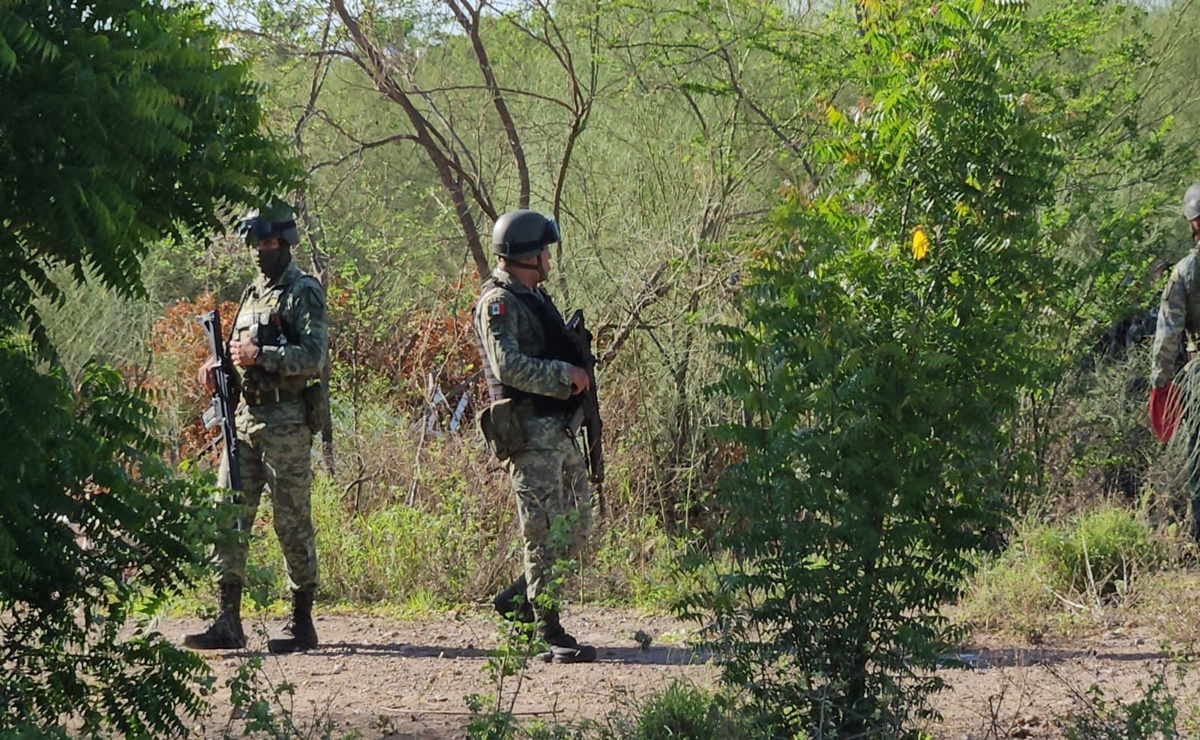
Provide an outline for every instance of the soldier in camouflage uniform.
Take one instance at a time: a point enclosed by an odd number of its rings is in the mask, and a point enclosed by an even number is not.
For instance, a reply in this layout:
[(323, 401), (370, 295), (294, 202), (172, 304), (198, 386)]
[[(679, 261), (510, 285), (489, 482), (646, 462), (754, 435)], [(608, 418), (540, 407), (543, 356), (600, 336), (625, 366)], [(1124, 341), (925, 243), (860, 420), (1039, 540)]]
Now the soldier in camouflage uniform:
[[(1200, 396), (1197, 392), (1197, 368), (1195, 360), (1200, 334), (1200, 223), (1200, 182), (1187, 188), (1183, 201), (1183, 215), (1190, 221), (1194, 247), (1174, 267), (1164, 289), (1158, 315), (1152, 353), (1150, 414), (1155, 433), (1164, 442), (1170, 439), (1180, 418), (1182, 404), (1182, 421), (1186, 435), (1188, 486), (1191, 503), (1191, 533), (1200, 542), (1200, 417)], [(1186, 363), (1179, 374), (1181, 346), (1186, 342)], [(1183, 379), (1178, 388), (1175, 382), (1177, 378)]]
[[(574, 439), (580, 420), (578, 395), (590, 386), (579, 350), (568, 336), (563, 317), (541, 285), (548, 277), (551, 244), (560, 241), (556, 222), (532, 210), (515, 210), (500, 217), (493, 228), (492, 247), (500, 262), (484, 285), (474, 311), (473, 320), (492, 405), (480, 415), (480, 425), (492, 449), (504, 463), (513, 486), (523, 542), (524, 575), (494, 598), (495, 607), (507, 618), (536, 623), (549, 648), (541, 659), (561, 663), (593, 662), (596, 657), (595, 647), (580, 644), (560, 625), (556, 595), (546, 585), (556, 577), (555, 562), (578, 557), (591, 525), (591, 501), (585, 461)], [(567, 526), (552, 527), (556, 519)]]
[[(318, 420), (313, 408), (323, 400), (321, 386), (309, 382), (318, 378), (327, 346), (328, 320), (324, 293), (318, 281), (300, 270), (289, 251), (299, 240), (293, 211), (285, 204), (274, 204), (248, 214), (237, 229), (255, 253), (259, 276), (244, 291), (229, 343), (229, 354), (239, 372), (241, 395), (235, 419), (239, 443), (239, 464), (243, 491), (231, 492), (241, 509), (236, 535), (218, 546), (220, 608), (218, 618), (203, 632), (186, 636), (183, 644), (196, 649), (232, 649), (244, 647), (245, 637), (240, 618), (241, 595), (245, 584), (249, 536), (265, 486), (271, 490), (274, 528), (285, 559), (288, 584), (293, 596), (292, 614), (280, 638), (268, 640), (270, 652), (284, 653), (310, 649), (319, 645), (311, 614), (318, 575), (315, 536), (311, 516), (311, 445)], [(214, 359), (200, 368), (199, 379), (212, 392)], [(228, 457), (223, 456), (218, 480), (226, 489), (229, 481)]]

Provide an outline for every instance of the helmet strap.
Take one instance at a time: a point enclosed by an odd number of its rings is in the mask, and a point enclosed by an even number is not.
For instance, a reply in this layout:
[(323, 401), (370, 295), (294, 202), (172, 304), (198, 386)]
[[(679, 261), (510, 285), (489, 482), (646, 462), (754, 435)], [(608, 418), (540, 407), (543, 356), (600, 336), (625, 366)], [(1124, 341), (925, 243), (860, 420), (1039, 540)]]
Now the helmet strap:
[(536, 260), (532, 262), (522, 260), (518, 260), (511, 257), (504, 257), (506, 265), (537, 271), (539, 278), (539, 282), (545, 282), (548, 278), (548, 273), (543, 267), (540, 260)]

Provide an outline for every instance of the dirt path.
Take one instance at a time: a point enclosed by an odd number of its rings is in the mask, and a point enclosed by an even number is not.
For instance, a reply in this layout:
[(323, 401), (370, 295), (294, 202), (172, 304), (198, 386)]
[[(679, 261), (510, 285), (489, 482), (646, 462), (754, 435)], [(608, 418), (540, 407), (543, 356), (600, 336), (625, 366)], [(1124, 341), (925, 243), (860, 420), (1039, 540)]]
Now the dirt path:
[[(227, 730), (236, 737), (244, 731), (245, 720), (233, 716), (227, 682), (251, 656), (262, 656), (263, 685), (294, 684), (296, 696), (273, 709), (279, 722), (290, 712), (293, 736), (325, 737), (324, 723), (332, 723), (331, 738), (356, 730), (363, 738), (456, 738), (470, 717), (463, 697), (495, 692), (485, 670), (489, 651), (497, 646), (496, 625), (485, 612), (452, 613), (436, 619), (398, 621), (369, 616), (326, 616), (317, 618), (322, 647), (310, 653), (279, 657), (267, 655), (261, 635), (254, 638), (249, 651), (206, 656), (218, 679), (212, 716), (196, 729), (196, 737), (220, 737)], [(1062, 737), (1056, 718), (1066, 713), (1092, 684), (1099, 685), (1108, 699), (1141, 697), (1137, 684), (1161, 673), (1164, 662), (1154, 635), (1114, 633), (1058, 648), (1013, 646), (996, 640), (980, 639), (980, 647), (964, 655), (976, 668), (944, 672), (950, 688), (935, 699), (944, 721), (928, 728), (936, 738)], [(578, 638), (599, 647), (599, 661), (594, 665), (562, 666), (530, 662), (512, 709), (524, 718), (543, 715), (547, 720), (605, 719), (614, 710), (629, 710), (638, 698), (663, 690), (676, 678), (711, 686), (718, 673), (705, 657), (687, 648), (688, 627), (668, 617), (644, 617), (632, 612), (572, 607), (563, 621)], [(202, 625), (197, 619), (170, 619), (158, 625), (163, 633), (174, 638)], [(1183, 707), (1196, 706), (1200, 680), (1190, 674), (1177, 692), (1186, 695)], [(640, 629), (656, 638), (644, 651), (632, 637)], [(280, 620), (254, 625), (277, 630)], [(511, 696), (512, 678), (504, 694)]]

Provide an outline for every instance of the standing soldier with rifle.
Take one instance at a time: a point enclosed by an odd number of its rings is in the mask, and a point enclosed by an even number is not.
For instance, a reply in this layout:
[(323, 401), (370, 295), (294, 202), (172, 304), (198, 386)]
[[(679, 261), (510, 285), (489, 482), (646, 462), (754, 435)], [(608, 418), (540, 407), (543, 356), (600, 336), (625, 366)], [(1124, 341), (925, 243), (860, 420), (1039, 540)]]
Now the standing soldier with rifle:
[[(328, 321), (324, 293), (318, 281), (300, 270), (292, 258), (291, 249), (299, 240), (293, 209), (280, 202), (249, 213), (239, 224), (238, 231), (255, 255), (259, 275), (244, 291), (225, 358), (212, 357), (199, 369), (198, 380), (215, 396), (214, 407), (235, 408), (236, 443), (223, 454), (218, 480), (241, 510), (231, 540), (218, 545), (220, 613), (205, 631), (184, 637), (184, 646), (197, 649), (241, 649), (246, 643), (240, 612), (250, 534), (264, 487), (270, 489), (273, 503), (273, 523), (284, 555), (294, 608), (281, 638), (268, 640), (271, 653), (288, 653), (318, 646), (311, 610), (318, 577), (315, 535), (311, 517), (311, 447), (325, 401), (323, 386), (310, 382), (319, 377), (327, 343)], [(209, 343), (215, 353), (221, 350), (219, 322)], [(231, 384), (240, 392), (240, 402), (223, 396), (232, 394)], [(202, 319), (207, 331), (216, 317)]]
[[(588, 405), (585, 394), (595, 392), (588, 373), (590, 350), (576, 341), (584, 334), (581, 320), (574, 335), (542, 285), (549, 275), (550, 244), (560, 242), (556, 222), (532, 210), (516, 210), (504, 214), (495, 222), (491, 245), (500, 262), (484, 284), (472, 317), (492, 405), (480, 415), (480, 427), (491, 449), (504, 464), (512, 481), (523, 542), (524, 575), (493, 599), (497, 610), (508, 619), (535, 622), (550, 650), (540, 658), (558, 663), (594, 662), (596, 648), (578, 643), (560, 624), (557, 597), (547, 586), (560, 574), (553, 571), (558, 560), (578, 557), (590, 529), (592, 517), (587, 465), (577, 442)], [(551, 537), (553, 521), (563, 516), (570, 525), (566, 543)], [(596, 438), (585, 441), (599, 453), (599, 416), (591, 426)]]

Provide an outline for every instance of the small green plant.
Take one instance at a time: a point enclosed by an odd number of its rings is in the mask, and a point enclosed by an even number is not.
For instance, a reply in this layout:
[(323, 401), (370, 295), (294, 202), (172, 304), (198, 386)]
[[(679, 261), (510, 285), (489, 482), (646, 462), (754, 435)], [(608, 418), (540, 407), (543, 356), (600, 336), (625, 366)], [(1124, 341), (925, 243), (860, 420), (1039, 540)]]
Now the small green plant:
[[(512, 712), (522, 685), (529, 658), (548, 648), (539, 636), (537, 623), (526, 624), (518, 620), (508, 621), (501, 620), (498, 625), (499, 646), (491, 652), (484, 667), (495, 690), (493, 694), (471, 694), (464, 699), (472, 717), (466, 728), (468, 736), (476, 740), (506, 740), (520, 736), (543, 738), (567, 737), (565, 728), (536, 725), (522, 729)], [(576, 561), (561, 559), (544, 574), (543, 585), (537, 596), (539, 612), (549, 609), (557, 611), (560, 604), (560, 594), (567, 576), (576, 570)], [(579, 511), (573, 510), (553, 518), (545, 547), (548, 552), (563, 552), (579, 519)]]
[(1167, 562), (1167, 547), (1133, 512), (1115, 507), (1105, 507), (1082, 516), (1075, 522), (1066, 526), (1049, 526), (1036, 529), (1027, 537), (1027, 545), (1035, 559), (1041, 559), (1046, 562), (1053, 587), (1094, 596), (1121, 596), (1128, 593), (1134, 578), (1143, 573), (1153, 572)]
[(1110, 608), (1134, 608), (1156, 574), (1169, 562), (1169, 543), (1133, 512), (1116, 507), (1106, 506), (1063, 523), (1033, 525), (1014, 534), (1012, 545), (1001, 554), (982, 559), (960, 603), (960, 620), (976, 628), (1001, 629), (1019, 634), (1036, 643), (1050, 633), (1068, 633), (1079, 621), (1105, 617)]
[(630, 740), (705, 740), (718, 737), (731, 740), (750, 737), (746, 731), (736, 724), (729, 700), (720, 695), (705, 690), (693, 684), (676, 680), (662, 693), (651, 697), (641, 706), (639, 715), (634, 719), (630, 734), (626, 736)]
[(1098, 685), (1093, 684), (1084, 692), (1075, 692), (1075, 705), (1071, 712), (1057, 720), (1067, 740), (1150, 740), (1192, 737), (1197, 729), (1194, 716), (1188, 718), (1187, 711), (1194, 712), (1195, 697), (1180, 696), (1183, 680), (1187, 673), (1187, 666), (1180, 664), (1163, 664), (1160, 671), (1148, 681), (1139, 681), (1137, 685), (1140, 695), (1137, 699), (1127, 702), (1119, 698), (1109, 698)]
[(1170, 543), (1133, 512), (1113, 506), (1106, 506), (1061, 524), (1034, 524), (1014, 535), (1012, 544), (1002, 553), (980, 560), (978, 570), (972, 574), (959, 606), (959, 620), (972, 627), (1014, 633), (1036, 643), (1053, 633), (1068, 633), (1081, 626), (1092, 625), (1126, 609), (1136, 609), (1149, 590), (1156, 589), (1154, 578), (1169, 562)]
[(474, 740), (508, 740), (515, 737), (518, 729), (514, 715), (510, 712), (493, 708), (497, 699), (495, 695), (472, 694), (466, 697), (466, 705), (472, 716), (465, 729), (468, 737)]
[[(302, 738), (309, 740), (356, 740), (362, 736), (356, 731), (340, 732), (325, 708), (317, 707), (311, 721), (298, 721), (295, 711), (295, 685), (284, 676), (271, 677), (262, 656), (252, 655), (241, 660), (234, 675), (226, 681), (233, 710), (221, 732), (223, 738), (256, 737), (280, 740)], [(235, 727), (235, 722), (241, 722), (240, 727)]]

